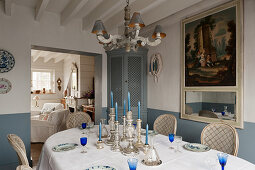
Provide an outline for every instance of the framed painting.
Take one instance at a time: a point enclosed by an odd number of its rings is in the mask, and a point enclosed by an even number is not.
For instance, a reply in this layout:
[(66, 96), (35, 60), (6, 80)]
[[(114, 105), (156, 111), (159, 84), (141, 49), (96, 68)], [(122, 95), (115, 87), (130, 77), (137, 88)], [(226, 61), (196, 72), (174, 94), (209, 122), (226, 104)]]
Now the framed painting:
[[(205, 122), (224, 121), (228, 122), (236, 127), (242, 127), (242, 106), (243, 62), (242, 54), (243, 50), (242, 22), (243, 22), (242, 0), (235, 0), (183, 20), (182, 23), (182, 45), (181, 58), (182, 86), (181, 90), (182, 96), (182, 106), (181, 117), (183, 118)], [(232, 114), (228, 117), (221, 115), (224, 111)], [(212, 109), (214, 114), (208, 113), (207, 111), (212, 112)]]

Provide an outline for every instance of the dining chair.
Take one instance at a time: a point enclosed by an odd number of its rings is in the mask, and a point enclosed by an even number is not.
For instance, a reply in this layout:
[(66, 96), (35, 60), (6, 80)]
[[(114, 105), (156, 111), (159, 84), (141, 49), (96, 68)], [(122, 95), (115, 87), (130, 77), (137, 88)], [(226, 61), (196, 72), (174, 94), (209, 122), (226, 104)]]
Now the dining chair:
[(28, 159), (27, 159), (25, 146), (21, 138), (18, 136), (14, 134), (8, 134), (7, 138), (9, 142), (13, 148), (16, 152), (18, 157), (19, 163), (19, 165), (28, 165), (29, 167)]
[(15, 169), (18, 170), (33, 170), (30, 166), (26, 165), (20, 165)]
[(79, 126), (81, 126), (82, 123), (86, 123), (91, 122), (91, 118), (89, 114), (84, 112), (76, 112), (72, 114), (67, 118), (66, 127), (68, 128), (66, 129), (75, 128)]
[(218, 118), (218, 116), (214, 113), (212, 111), (206, 110), (202, 110), (200, 111), (199, 112), (199, 116), (211, 118)]
[(155, 121), (153, 127), (154, 130), (159, 133), (163, 135), (167, 135), (166, 136), (171, 133), (174, 134), (176, 134), (177, 125), (177, 121), (175, 117), (176, 116), (174, 116), (170, 114), (166, 114), (159, 116)]
[(239, 144), (239, 139), (238, 134), (235, 128), (228, 124), (224, 123), (211, 123), (204, 128), (201, 134), (201, 144), (207, 145), (208, 146), (213, 149), (226, 153), (236, 156), (237, 156), (238, 152)]

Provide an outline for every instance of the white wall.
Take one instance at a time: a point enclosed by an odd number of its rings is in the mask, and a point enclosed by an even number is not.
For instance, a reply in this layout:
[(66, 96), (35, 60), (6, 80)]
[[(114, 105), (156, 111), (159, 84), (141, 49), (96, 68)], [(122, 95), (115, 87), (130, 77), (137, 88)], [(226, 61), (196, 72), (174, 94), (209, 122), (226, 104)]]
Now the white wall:
[(212, 92), (214, 93), (210, 92), (203, 92), (202, 95), (202, 100), (203, 102), (214, 103), (220, 103), (231, 104), (235, 104), (235, 100), (236, 96), (234, 92)]
[(202, 92), (187, 92), (186, 95), (186, 103), (191, 103), (202, 102), (203, 100), (203, 96)]
[(80, 87), (81, 95), (84, 95), (85, 92), (89, 90), (93, 90), (93, 80), (95, 73), (95, 57), (93, 56), (87, 56), (81, 55), (80, 64)]
[[(74, 20), (65, 27), (60, 26), (60, 16), (56, 14), (45, 12), (40, 22), (34, 21), (34, 9), (20, 6), (13, 4), (13, 9), (12, 16), (5, 16), (3, 9), (3, 2), (0, 2), (0, 48), (10, 51), (14, 55), (16, 62), (15, 66), (11, 72), (0, 74), (0, 77), (6, 78), (10, 80), (13, 86), (12, 90), (8, 94), (0, 95), (0, 114), (19, 113), (23, 113), (30, 112), (30, 79), (31, 57), (31, 45), (35, 45), (65, 49), (99, 53), (103, 52), (102, 48), (98, 43), (95, 36), (88, 32), (81, 31), (81, 20)], [(106, 91), (104, 90), (107, 83), (103, 81), (103, 96), (105, 96)], [(102, 63), (104, 68), (106, 67), (106, 63)], [(103, 100), (103, 104), (107, 103)], [(105, 70), (103, 70), (103, 76), (104, 74)], [(106, 98), (102, 99), (106, 101)]]
[[(44, 59), (45, 58), (41, 57), (35, 62), (31, 62), (31, 68), (34, 69), (53, 69), (55, 72), (55, 78), (54, 83), (55, 81), (55, 87), (54, 91), (56, 91), (52, 94), (31, 94), (31, 105), (34, 106), (35, 102), (33, 99), (33, 97), (37, 95), (40, 98), (38, 102), (39, 104), (43, 104), (44, 102), (42, 101), (46, 100), (50, 100), (55, 101), (53, 100), (60, 101), (61, 98), (63, 98), (63, 88), (64, 90), (63, 83), (63, 78), (64, 80), (63, 71), (63, 61), (61, 61), (57, 63), (54, 62), (54, 59), (52, 59), (46, 63), (45, 64)], [(60, 91), (58, 90), (58, 86), (56, 82), (56, 81), (59, 77), (62, 81), (61, 86), (62, 87)]]
[[(180, 38), (181, 40), (181, 20), (186, 17), (201, 12), (201, 9), (208, 9), (220, 3), (226, 2), (226, 0), (216, 1), (206, 1), (186, 9), (159, 22), (163, 27), (164, 31), (166, 32), (167, 36), (159, 46), (150, 48), (148, 58), (154, 53), (159, 52), (162, 54), (163, 62), (163, 69), (160, 76), (158, 84), (154, 83), (153, 77), (148, 76), (148, 108), (152, 108), (156, 109), (172, 111), (176, 112), (180, 112), (180, 80), (181, 76), (180, 71), (181, 43)], [(244, 0), (244, 120), (250, 122), (255, 122), (254, 106), (255, 104), (255, 82), (254, 75), (255, 69), (254, 65), (255, 61), (254, 53), (255, 35), (255, 0)]]

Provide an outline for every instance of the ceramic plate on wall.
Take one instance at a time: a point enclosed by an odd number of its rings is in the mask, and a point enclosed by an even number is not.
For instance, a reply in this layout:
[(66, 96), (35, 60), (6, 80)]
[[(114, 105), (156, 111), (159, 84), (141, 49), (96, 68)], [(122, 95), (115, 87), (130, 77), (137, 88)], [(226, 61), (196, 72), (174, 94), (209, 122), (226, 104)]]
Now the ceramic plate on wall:
[(3, 73), (8, 72), (13, 68), (15, 64), (15, 60), (12, 54), (5, 50), (0, 50), (0, 73)]
[(4, 78), (0, 78), (0, 94), (5, 94), (9, 92), (11, 90), (12, 86), (10, 81)]

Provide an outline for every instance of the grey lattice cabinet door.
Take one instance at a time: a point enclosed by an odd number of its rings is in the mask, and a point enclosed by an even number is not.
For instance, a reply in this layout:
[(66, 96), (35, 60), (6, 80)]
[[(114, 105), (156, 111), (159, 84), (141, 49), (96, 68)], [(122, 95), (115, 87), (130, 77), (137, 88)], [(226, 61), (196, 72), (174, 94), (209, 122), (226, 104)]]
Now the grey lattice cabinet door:
[(129, 90), (131, 97), (131, 109), (134, 115), (134, 120), (136, 120), (138, 112), (137, 109), (138, 100), (141, 102), (141, 115), (144, 125), (147, 121), (147, 54), (148, 50), (145, 48), (139, 48), (139, 50), (135, 52), (133, 51), (126, 53), (124, 49), (120, 49), (107, 52), (108, 62), (107, 69), (108, 67), (108, 109), (110, 106), (110, 92), (112, 91), (114, 94), (114, 103), (118, 101), (119, 111), (119, 121), (121, 117), (123, 112), (123, 107), (122, 107), (124, 99), (127, 101), (127, 94)]

